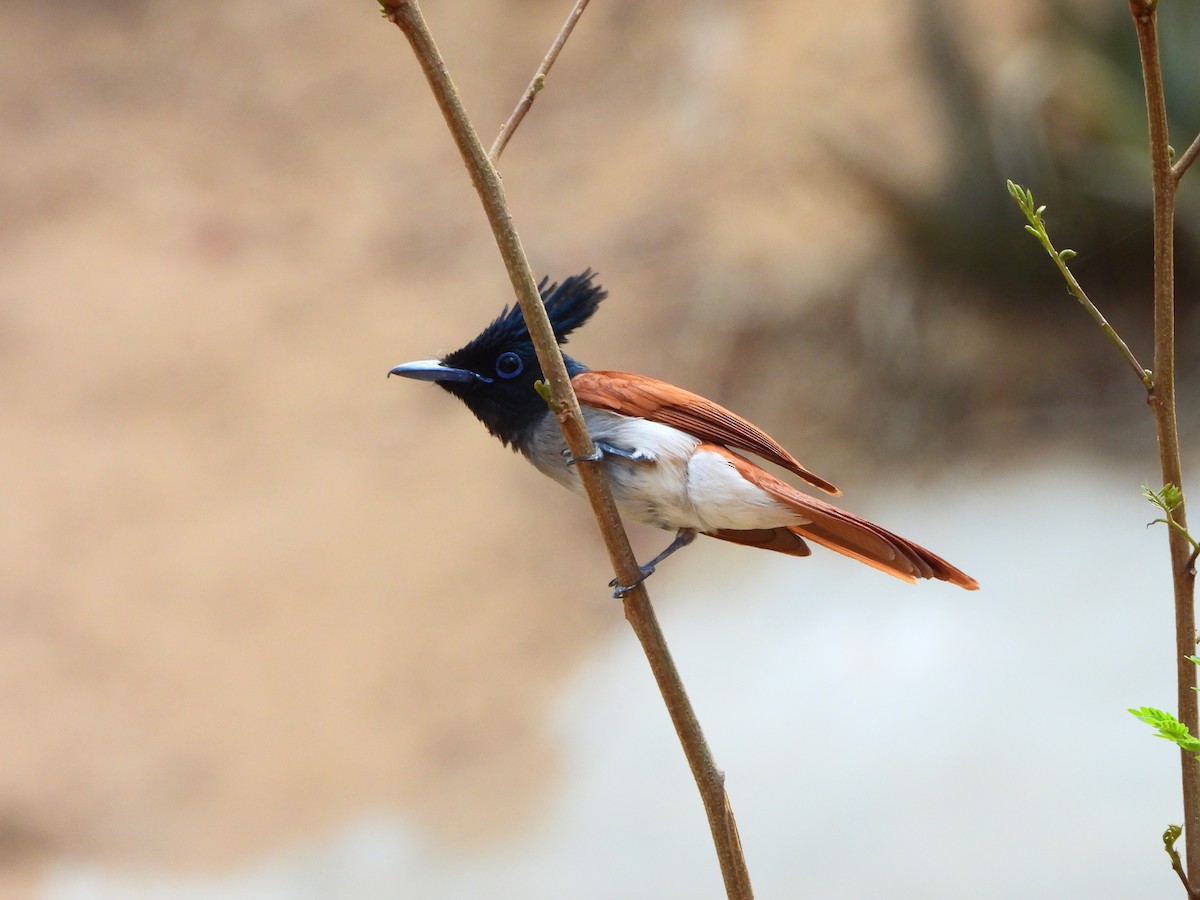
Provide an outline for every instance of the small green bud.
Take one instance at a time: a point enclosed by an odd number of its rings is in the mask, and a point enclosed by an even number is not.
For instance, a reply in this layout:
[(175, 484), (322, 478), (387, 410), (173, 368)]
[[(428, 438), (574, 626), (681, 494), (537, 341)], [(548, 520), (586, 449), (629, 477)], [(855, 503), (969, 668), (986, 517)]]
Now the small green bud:
[(1076, 252), (1070, 249), (1064, 249), (1058, 253), (1060, 261), (1066, 262), (1076, 257), (1077, 256)]
[(1163, 835), (1163, 843), (1169, 853), (1172, 850), (1174, 845), (1182, 834), (1182, 827), (1178, 825), (1170, 825), (1165, 831)]
[(1164, 507), (1169, 511), (1173, 511), (1179, 506), (1183, 499), (1183, 492), (1179, 487), (1171, 483), (1165, 484), (1159, 495), (1162, 499)]

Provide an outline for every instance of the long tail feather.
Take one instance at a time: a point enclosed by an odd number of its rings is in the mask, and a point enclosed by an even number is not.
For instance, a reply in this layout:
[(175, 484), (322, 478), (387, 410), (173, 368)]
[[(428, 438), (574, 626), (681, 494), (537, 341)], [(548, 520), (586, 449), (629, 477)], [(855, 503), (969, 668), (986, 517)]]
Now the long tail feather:
[(807, 522), (779, 529), (748, 532), (724, 531), (713, 534), (721, 539), (799, 555), (788, 549), (787, 539), (777, 533), (782, 532), (810, 540), (907, 582), (931, 578), (946, 581), (968, 590), (979, 589), (977, 581), (927, 549), (884, 528), (817, 498), (803, 493), (737, 454), (722, 448), (721, 452), (742, 476), (802, 516)]

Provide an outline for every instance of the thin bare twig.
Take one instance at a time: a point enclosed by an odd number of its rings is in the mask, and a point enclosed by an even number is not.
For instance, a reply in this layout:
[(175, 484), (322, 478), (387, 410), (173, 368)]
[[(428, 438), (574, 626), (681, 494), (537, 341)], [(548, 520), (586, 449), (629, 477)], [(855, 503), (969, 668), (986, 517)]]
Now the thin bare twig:
[(1197, 894), (1191, 887), (1177, 854), (1172, 859), (1172, 867), (1180, 879), (1182, 885), (1189, 900), (1200, 900), (1200, 894)]
[[(1128, 0), (1138, 40), (1147, 105), (1153, 193), (1154, 287), (1154, 387), (1149, 396), (1156, 424), (1163, 483), (1176, 485), (1183, 490), (1175, 392), (1174, 252), (1175, 194), (1179, 176), (1186, 167), (1172, 168), (1156, 19), (1156, 0)], [(1200, 733), (1200, 710), (1197, 703), (1196, 666), (1187, 658), (1195, 653), (1196, 641), (1194, 594), (1195, 576), (1190, 570), (1191, 548), (1187, 540), (1183, 495), (1172, 516), (1180, 527), (1168, 529), (1175, 607), (1178, 716), (1192, 734)], [(1180, 751), (1187, 878), (1190, 885), (1200, 884), (1200, 763), (1189, 754)]]
[(1197, 136), (1181, 156), (1176, 161), (1172, 166), (1171, 171), (1176, 186), (1188, 169), (1200, 154), (1200, 135)]
[(1152, 392), (1154, 385), (1153, 374), (1142, 366), (1124, 340), (1088, 296), (1068, 266), (1068, 260), (1075, 256), (1074, 251), (1067, 249), (1059, 251), (1050, 238), (1043, 214), (1047, 207), (1036, 205), (1031, 191), (1009, 180), (1007, 184), (1009, 192), (1027, 218), (1026, 230), (1038, 240), (1056, 265), (1067, 284), (1068, 288), (1122, 355), (1148, 392)]
[[(480, 143), (415, 0), (378, 0), (387, 18), (398, 26), (408, 40), (439, 105), (481, 199), (533, 341), (550, 391), (550, 403), (573, 456), (580, 460), (592, 455), (594, 449), (558, 345), (510, 215), (499, 176)], [(642, 584), (624, 595), (625, 614), (643, 647), (699, 789), (708, 819), (728, 897), (750, 900), (752, 891), (734, 817), (724, 786), (724, 775), (716, 766)], [(641, 574), (600, 466), (580, 464), (580, 474), (620, 584), (634, 584)]]
[(508, 119), (502, 127), (488, 154), (493, 166), (497, 163), (513, 134), (533, 104), (536, 94), (542, 90), (546, 77), (590, 0), (578, 0), (571, 11), (521, 99)]

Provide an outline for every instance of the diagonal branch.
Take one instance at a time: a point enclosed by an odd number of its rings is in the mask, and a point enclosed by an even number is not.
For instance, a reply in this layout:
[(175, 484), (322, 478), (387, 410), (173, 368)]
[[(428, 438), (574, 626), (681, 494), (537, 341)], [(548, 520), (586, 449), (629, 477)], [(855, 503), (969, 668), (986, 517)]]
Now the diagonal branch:
[(1076, 255), (1071, 249), (1058, 250), (1051, 240), (1043, 215), (1046, 207), (1036, 205), (1031, 190), (1009, 180), (1007, 184), (1008, 190), (1028, 220), (1026, 230), (1041, 243), (1054, 262), (1067, 284), (1068, 288), (1122, 355), (1148, 392), (1152, 393), (1154, 389), (1153, 374), (1142, 366), (1124, 340), (1092, 301), (1069, 268), (1068, 261)]
[[(408, 40), (422, 68), (482, 201), (548, 383), (551, 405), (573, 456), (580, 460), (592, 455), (594, 448), (550, 324), (511, 217), (499, 177), (477, 137), (415, 0), (379, 0), (386, 18), (398, 26)], [(715, 763), (642, 584), (624, 595), (625, 614), (643, 647), (699, 789), (708, 818), (728, 898), (751, 900), (752, 892), (733, 812), (724, 788), (724, 776)], [(634, 584), (641, 574), (601, 468), (594, 464), (580, 464), (580, 474), (620, 584)]]
[(493, 165), (497, 164), (502, 153), (517, 128), (533, 104), (536, 94), (540, 92), (544, 86), (545, 79), (590, 0), (578, 0), (571, 11), (521, 99), (507, 121), (503, 125), (488, 154)]
[(1200, 154), (1200, 135), (1197, 136), (1185, 151), (1171, 167), (1171, 173), (1176, 187), (1188, 169)]

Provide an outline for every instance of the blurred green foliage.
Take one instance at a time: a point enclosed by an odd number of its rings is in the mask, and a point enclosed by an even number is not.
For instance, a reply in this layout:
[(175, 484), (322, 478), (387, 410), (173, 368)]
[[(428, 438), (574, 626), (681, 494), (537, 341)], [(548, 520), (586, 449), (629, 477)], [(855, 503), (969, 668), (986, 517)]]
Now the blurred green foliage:
[[(1136, 39), (1125, 4), (1086, 5), (1058, 0), (1046, 3), (1044, 27), (1010, 48), (1007, 57), (986, 68), (975, 59), (951, 4), (941, 0), (921, 0), (921, 38), (930, 80), (953, 139), (949, 164), (934, 191), (916, 190), (894, 183), (883, 171), (864, 168), (861, 175), (884, 201), (913, 259), (932, 276), (969, 282), (975, 295), (1024, 313), (1043, 306), (1046, 288), (1062, 293), (1057, 273), (1029, 244), (1005, 190), (1006, 178), (1028, 186), (1052, 211), (1051, 227), (1057, 242), (1079, 252), (1073, 267), (1082, 282), (1103, 288), (1103, 305), (1112, 318), (1129, 327), (1119, 307), (1145, 308), (1151, 281), (1150, 176), (1142, 79)], [(1196, 75), (1195, 52), (1200, 43), (1200, 4), (1169, 2), (1160, 7), (1162, 55), (1171, 131), (1178, 153), (1200, 132), (1200, 78)], [(1200, 195), (1198, 170), (1183, 180), (1179, 197), (1177, 289), (1181, 311), (1193, 305), (1200, 278)], [(1148, 316), (1133, 317), (1137, 330), (1149, 330)]]

